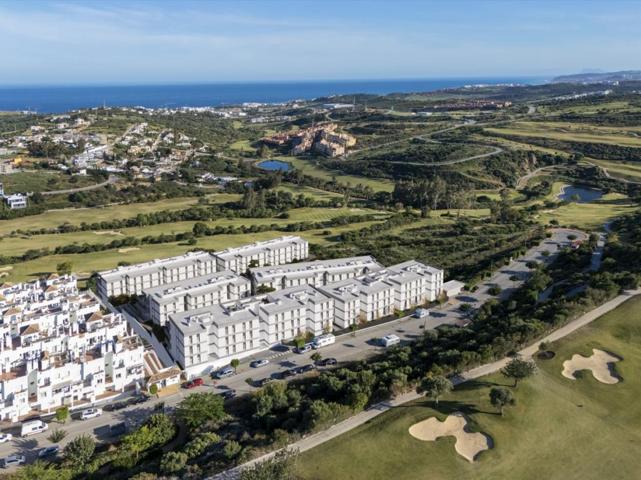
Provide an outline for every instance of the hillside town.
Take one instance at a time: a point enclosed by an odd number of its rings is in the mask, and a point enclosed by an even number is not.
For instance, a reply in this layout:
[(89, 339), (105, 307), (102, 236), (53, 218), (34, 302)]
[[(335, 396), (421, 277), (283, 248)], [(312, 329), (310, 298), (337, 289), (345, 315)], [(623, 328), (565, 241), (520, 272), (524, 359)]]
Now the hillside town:
[(335, 123), (325, 123), (303, 129), (290, 133), (281, 133), (261, 139), (267, 145), (280, 147), (287, 146), (291, 149), (291, 155), (298, 155), (311, 152), (315, 152), (328, 157), (336, 157), (345, 155), (348, 149), (356, 144), (356, 138), (348, 134), (336, 132), (338, 127)]

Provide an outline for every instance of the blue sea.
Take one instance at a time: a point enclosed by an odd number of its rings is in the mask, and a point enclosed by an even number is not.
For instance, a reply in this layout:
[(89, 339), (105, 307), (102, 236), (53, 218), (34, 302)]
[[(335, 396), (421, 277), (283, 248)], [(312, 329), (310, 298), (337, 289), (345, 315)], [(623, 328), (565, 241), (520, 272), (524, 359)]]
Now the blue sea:
[(275, 103), (299, 99), (308, 99), (341, 94), (380, 94), (418, 92), (427, 92), (473, 84), (490, 84), (509, 83), (532, 84), (544, 83), (545, 78), (514, 78), (453, 78), (445, 79), (311, 81), (289, 82), (190, 84), (172, 85), (92, 86), (58, 86), (0, 87), (0, 111), (19, 111), (28, 110), (40, 113), (59, 113), (81, 108), (89, 108), (99, 106), (143, 106), (153, 108), (167, 107), (171, 108), (182, 107), (221, 106), (246, 102)]

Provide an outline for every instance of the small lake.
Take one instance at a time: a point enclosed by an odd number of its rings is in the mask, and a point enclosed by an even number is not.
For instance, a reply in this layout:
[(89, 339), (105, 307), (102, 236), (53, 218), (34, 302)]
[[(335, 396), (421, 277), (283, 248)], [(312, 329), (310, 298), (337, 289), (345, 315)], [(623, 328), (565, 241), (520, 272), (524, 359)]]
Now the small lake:
[(558, 197), (559, 200), (568, 201), (574, 201), (573, 197), (578, 198), (578, 203), (586, 203), (598, 200), (603, 197), (603, 192), (599, 190), (590, 188), (571, 185), (565, 185), (562, 190)]
[(292, 169), (292, 165), (284, 161), (276, 160), (265, 160), (267, 161), (262, 161), (257, 164), (258, 167), (265, 170), (274, 171), (288, 171)]

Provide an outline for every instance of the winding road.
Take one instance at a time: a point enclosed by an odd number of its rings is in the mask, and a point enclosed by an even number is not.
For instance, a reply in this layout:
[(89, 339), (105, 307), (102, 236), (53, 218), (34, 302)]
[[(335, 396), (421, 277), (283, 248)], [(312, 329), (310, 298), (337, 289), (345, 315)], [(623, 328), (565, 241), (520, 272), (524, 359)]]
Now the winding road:
[(65, 194), (69, 194), (78, 192), (95, 190), (108, 185), (113, 184), (117, 182), (117, 177), (114, 175), (110, 175), (106, 181), (96, 184), (83, 187), (79, 187), (75, 188), (51, 191), (41, 192), (41, 194), (46, 196), (48, 195)]

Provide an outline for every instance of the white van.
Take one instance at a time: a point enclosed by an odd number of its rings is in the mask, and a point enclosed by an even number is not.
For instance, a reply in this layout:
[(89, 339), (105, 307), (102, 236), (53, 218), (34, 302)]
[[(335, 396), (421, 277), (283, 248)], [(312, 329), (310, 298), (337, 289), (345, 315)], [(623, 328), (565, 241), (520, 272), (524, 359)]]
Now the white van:
[(21, 436), (24, 437), (36, 434), (41, 433), (48, 430), (48, 424), (47, 424), (41, 420), (34, 420), (32, 421), (24, 422), (21, 427)]
[(390, 334), (383, 337), (382, 337), (380, 342), (382, 346), (386, 348), (400, 343), (400, 338), (394, 334)]
[(335, 342), (335, 337), (332, 333), (327, 333), (314, 338), (311, 343), (312, 348), (316, 349), (336, 343)]

